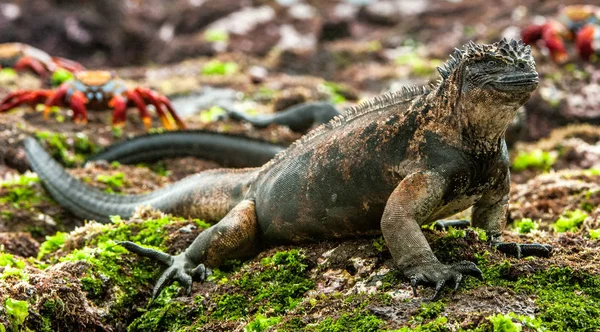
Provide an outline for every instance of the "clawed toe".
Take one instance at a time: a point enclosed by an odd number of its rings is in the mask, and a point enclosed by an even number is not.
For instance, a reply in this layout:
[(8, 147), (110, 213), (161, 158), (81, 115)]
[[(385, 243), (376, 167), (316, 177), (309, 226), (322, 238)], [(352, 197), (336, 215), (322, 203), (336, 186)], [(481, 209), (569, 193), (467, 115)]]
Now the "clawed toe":
[(468, 275), (483, 280), (482, 273), (473, 262), (463, 261), (449, 266), (439, 263), (423, 266), (416, 267), (407, 273), (410, 281), (414, 296), (417, 296), (417, 286), (420, 285), (431, 286), (435, 287), (435, 291), (434, 296), (430, 299), (433, 301), (439, 298), (444, 288), (447, 286), (453, 287), (455, 293), (460, 286), (464, 275)]

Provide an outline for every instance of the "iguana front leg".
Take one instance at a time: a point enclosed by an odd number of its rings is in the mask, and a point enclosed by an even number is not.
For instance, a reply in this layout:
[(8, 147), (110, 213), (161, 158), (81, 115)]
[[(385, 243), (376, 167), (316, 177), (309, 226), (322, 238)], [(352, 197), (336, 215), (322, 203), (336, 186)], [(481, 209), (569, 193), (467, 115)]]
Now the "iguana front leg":
[(505, 254), (519, 258), (529, 256), (548, 257), (552, 249), (551, 245), (539, 244), (520, 244), (513, 242), (501, 242), (501, 233), (506, 223), (506, 215), (508, 210), (509, 192), (508, 179), (500, 188), (486, 192), (484, 195), (474, 206), (472, 214), (472, 226), (484, 229), (489, 236), (494, 247)]
[(237, 205), (218, 223), (200, 233), (189, 247), (181, 254), (174, 256), (156, 250), (145, 248), (128, 241), (118, 242), (130, 251), (157, 261), (169, 267), (162, 274), (153, 290), (153, 299), (159, 294), (163, 287), (172, 281), (177, 280), (186, 290), (187, 294), (191, 293), (192, 280), (204, 280), (207, 274), (207, 270), (204, 265), (217, 266), (223, 261), (229, 259), (242, 259), (250, 257), (260, 250), (256, 241), (258, 231), (254, 201), (244, 200)]
[(452, 282), (456, 290), (459, 286), (464, 274), (473, 276), (482, 279), (482, 273), (473, 262), (463, 261), (450, 266), (440, 263), (433, 253), (420, 227), (431, 215), (433, 210), (441, 203), (443, 195), (446, 190), (446, 180), (438, 174), (433, 172), (420, 172), (409, 175), (401, 182), (390, 196), (387, 202), (381, 222), (382, 233), (397, 266), (411, 282), (416, 297), (416, 285), (435, 285), (435, 293), (433, 298), (436, 299), (446, 284)]

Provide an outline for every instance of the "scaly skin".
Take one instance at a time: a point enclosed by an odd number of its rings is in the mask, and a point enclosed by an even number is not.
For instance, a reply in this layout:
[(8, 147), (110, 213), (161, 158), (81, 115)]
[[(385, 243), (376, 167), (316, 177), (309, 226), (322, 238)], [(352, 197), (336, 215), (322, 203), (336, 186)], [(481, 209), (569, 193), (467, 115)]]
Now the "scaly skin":
[(114, 144), (87, 160), (95, 160), (117, 161), (123, 164), (135, 164), (145, 162), (152, 162), (167, 158), (190, 156), (214, 161), (226, 167), (254, 167), (261, 166), (270, 160), (279, 152), (286, 148), (283, 146), (239, 135), (225, 134), (199, 130), (187, 130), (143, 135)]
[[(138, 205), (144, 204), (174, 214), (217, 221), (215, 225), (201, 233), (184, 252), (176, 256), (140, 247), (130, 242), (121, 243), (129, 250), (157, 260), (168, 266), (155, 287), (154, 296), (170, 281), (177, 280), (190, 292), (192, 279), (202, 279), (208, 266), (218, 266), (223, 260), (246, 258), (271, 245), (379, 234), (383, 234), (397, 268), (401, 270), (415, 288), (419, 284), (436, 286), (435, 299), (447, 284), (458, 288), (464, 274), (481, 278), (481, 271), (471, 262), (460, 262), (450, 265), (442, 264), (434, 255), (419, 226), (453, 215), (473, 205), (472, 225), (486, 230), (496, 242), (505, 223), (509, 189), (509, 165), (504, 134), (519, 107), (525, 103), (538, 85), (538, 77), (529, 47), (519, 42), (504, 40), (494, 45), (470, 44), (455, 52), (445, 66), (438, 68), (443, 78), (432, 88), (406, 88), (367, 101), (309, 133), (262, 167), (239, 170), (216, 170), (203, 172), (159, 191), (143, 196), (115, 196), (96, 191), (73, 179), (48, 157), (34, 140), (26, 140), (26, 150), (33, 167), (52, 195), (82, 217), (106, 218), (114, 214), (128, 217)], [(545, 256), (550, 249), (537, 244), (535, 248)], [(520, 245), (497, 243), (502, 248)]]

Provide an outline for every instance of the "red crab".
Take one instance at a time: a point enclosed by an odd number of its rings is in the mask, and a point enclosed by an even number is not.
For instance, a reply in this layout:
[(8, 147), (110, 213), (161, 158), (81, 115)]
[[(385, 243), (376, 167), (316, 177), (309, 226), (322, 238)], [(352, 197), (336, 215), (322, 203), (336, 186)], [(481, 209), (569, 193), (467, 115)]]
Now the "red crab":
[[(73, 111), (73, 118), (76, 123), (87, 123), (87, 109), (101, 110), (109, 108), (114, 109), (112, 123), (116, 126), (122, 126), (126, 120), (126, 111), (128, 107), (133, 106), (137, 107), (143, 122), (147, 129), (151, 127), (151, 116), (147, 109), (146, 104), (153, 105), (164, 127), (170, 130), (176, 127), (184, 129), (185, 125), (179, 117), (166, 97), (148, 88), (138, 87), (129, 90), (121, 79), (116, 78), (114, 74), (108, 71), (82, 71), (75, 74), (74, 78), (65, 82), (55, 90), (24, 90), (11, 93), (0, 101), (0, 113), (4, 112), (23, 104), (34, 106), (41, 103), (45, 104), (44, 118), (48, 118), (51, 106), (69, 106)], [(175, 123), (167, 115), (166, 109), (171, 116)]]
[(18, 71), (30, 70), (42, 77), (46, 77), (55, 71), (60, 68), (73, 72), (81, 71), (85, 69), (82, 65), (74, 61), (58, 57), (53, 57), (41, 50), (25, 44), (19, 43), (5, 43), (0, 45), (0, 68), (7, 67), (11, 67)]
[(589, 5), (573, 5), (563, 8), (559, 14), (557, 19), (549, 19), (543, 24), (532, 25), (525, 28), (522, 32), (523, 41), (528, 44), (532, 44), (540, 40), (549, 51), (554, 61), (558, 63), (564, 63), (568, 58), (565, 46), (565, 41), (570, 40), (576, 40), (576, 49), (582, 59), (588, 60), (594, 51), (594, 45), (600, 38), (600, 33), (594, 33), (599, 30), (600, 16), (600, 7)]

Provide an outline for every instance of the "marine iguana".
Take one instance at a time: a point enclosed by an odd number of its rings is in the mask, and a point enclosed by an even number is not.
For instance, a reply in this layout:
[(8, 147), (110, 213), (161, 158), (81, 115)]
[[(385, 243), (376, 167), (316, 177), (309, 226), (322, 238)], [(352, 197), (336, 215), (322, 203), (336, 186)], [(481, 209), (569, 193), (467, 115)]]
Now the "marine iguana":
[(109, 215), (130, 216), (138, 205), (147, 205), (172, 214), (219, 221), (215, 225), (202, 232), (185, 251), (175, 256), (139, 246), (131, 242), (119, 242), (127, 249), (168, 266), (154, 288), (153, 297), (171, 281), (178, 280), (189, 294), (193, 280), (204, 280), (207, 266), (218, 266), (223, 260), (248, 258), (267, 246), (366, 235), (383, 234), (395, 264), (410, 281), (416, 296), (416, 285), (433, 285), (436, 299), (447, 284), (457, 289), (464, 275), (482, 278), (482, 273), (473, 262), (463, 261), (449, 265), (441, 263), (433, 253), (420, 227), (473, 206), (472, 224), (485, 230), (501, 250), (547, 255), (550, 248), (539, 244), (525, 245), (498, 242), (505, 222), (509, 194), (509, 164), (504, 133), (519, 107), (525, 103), (538, 85), (538, 76), (529, 47), (520, 42), (503, 40), (494, 44), (468, 44), (453, 53), (447, 63), (438, 69), (442, 77), (437, 84), (429, 87), (407, 88), (384, 94), (362, 103), (309, 133), (260, 168), (209, 170), (187, 178), (164, 189), (140, 196), (119, 196), (103, 193), (73, 179), (31, 138), (25, 142), (28, 157), (50, 194), (80, 217), (106, 221)]

